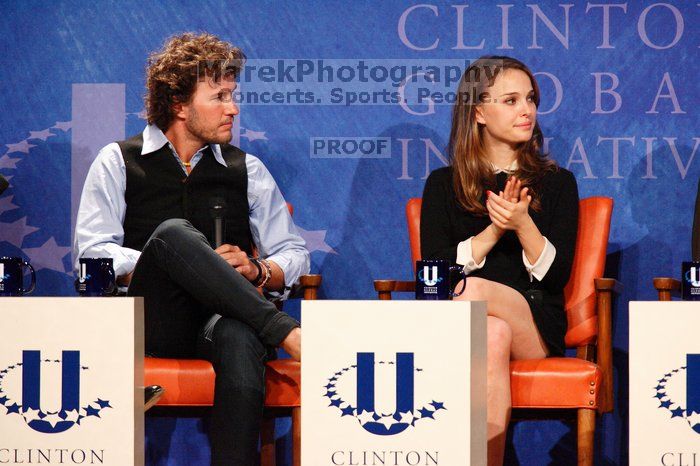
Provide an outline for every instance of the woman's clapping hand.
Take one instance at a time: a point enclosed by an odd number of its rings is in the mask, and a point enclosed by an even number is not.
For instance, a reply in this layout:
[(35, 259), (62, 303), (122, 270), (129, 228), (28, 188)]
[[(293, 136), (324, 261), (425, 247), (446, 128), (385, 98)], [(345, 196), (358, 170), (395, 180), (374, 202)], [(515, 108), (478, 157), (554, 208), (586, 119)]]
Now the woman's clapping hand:
[(504, 190), (497, 194), (491, 191), (487, 191), (487, 199), (486, 206), (492, 223), (497, 227), (504, 230), (512, 230), (516, 232), (526, 225), (531, 221), (528, 209), (532, 198), (528, 193), (528, 187), (521, 187), (521, 181), (515, 177), (511, 177), (507, 182)]

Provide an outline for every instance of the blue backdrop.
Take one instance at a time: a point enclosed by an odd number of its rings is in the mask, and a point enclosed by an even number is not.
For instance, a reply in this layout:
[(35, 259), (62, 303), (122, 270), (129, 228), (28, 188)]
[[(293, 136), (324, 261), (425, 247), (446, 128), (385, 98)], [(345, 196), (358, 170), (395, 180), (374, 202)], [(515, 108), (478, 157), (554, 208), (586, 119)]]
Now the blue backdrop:
[[(372, 278), (410, 278), (410, 262), (403, 207), (407, 198), (421, 195), (426, 174), (444, 164), (451, 106), (438, 101), (437, 93), (457, 87), (420, 66), (446, 71), (484, 54), (508, 54), (523, 60), (535, 71), (543, 93), (540, 120), (553, 159), (576, 174), (581, 197), (604, 195), (615, 199), (607, 272), (623, 282), (626, 290), (617, 302), (614, 322), (615, 412), (598, 423), (598, 464), (627, 464), (627, 305), (630, 300), (652, 299), (652, 276), (679, 276), (680, 262), (690, 257), (691, 218), (698, 177), (698, 135), (700, 4), (685, 1), (587, 2), (517, 1), (501, 4), (481, 1), (458, 5), (444, 2), (230, 2), (213, 0), (198, 3), (117, 1), (1, 2), (0, 173), (10, 179), (11, 188), (0, 197), (0, 255), (26, 256), (37, 269), (37, 295), (72, 295), (71, 224), (85, 171), (99, 146), (142, 130), (145, 58), (170, 35), (184, 31), (208, 31), (243, 48), (255, 70), (240, 84), (244, 103), (233, 136), (243, 149), (259, 156), (270, 169), (288, 200), (296, 206), (295, 218), (312, 252), (312, 271), (324, 275), (322, 294), (327, 298), (372, 299)], [(148, 464), (207, 465), (208, 453), (201, 420), (154, 419), (147, 422)], [(513, 465), (573, 464), (576, 438), (567, 424), (531, 422), (516, 425), (508, 455)], [(358, 73), (362, 62), (374, 72), (364, 82)], [(406, 99), (399, 104), (382, 101), (394, 92)], [(420, 89), (432, 90), (432, 101), (418, 96)], [(314, 68), (297, 83), (294, 73)], [(382, 74), (394, 70), (400, 78), (393, 81)], [(282, 99), (283, 103), (261, 104), (267, 98)], [(288, 447), (279, 454), (288, 458)]]

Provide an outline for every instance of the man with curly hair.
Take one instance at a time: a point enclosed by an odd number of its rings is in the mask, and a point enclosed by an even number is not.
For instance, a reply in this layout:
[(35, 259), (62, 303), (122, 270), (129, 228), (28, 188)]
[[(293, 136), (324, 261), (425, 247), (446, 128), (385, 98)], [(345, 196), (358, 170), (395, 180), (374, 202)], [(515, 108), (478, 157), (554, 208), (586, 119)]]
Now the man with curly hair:
[[(299, 276), (309, 271), (309, 254), (292, 221), (285, 202), (275, 182), (260, 160), (230, 144), (232, 123), (239, 110), (232, 97), (245, 55), (238, 49), (210, 34), (184, 34), (170, 38), (161, 50), (148, 58), (146, 107), (149, 125), (139, 134), (127, 140), (109, 144), (99, 152), (88, 173), (81, 199), (76, 228), (76, 260), (81, 257), (112, 257), (119, 284), (128, 287), (128, 295), (144, 297), (146, 353), (163, 357), (204, 357), (211, 361), (217, 374), (210, 430), (213, 465), (255, 465), (264, 397), (264, 364), (274, 346), (283, 348), (299, 361), (301, 332), (297, 321), (279, 310), (257, 290), (282, 299)], [(218, 233), (214, 227), (213, 209), (221, 213), (226, 227)], [(262, 259), (252, 259), (254, 247)]]

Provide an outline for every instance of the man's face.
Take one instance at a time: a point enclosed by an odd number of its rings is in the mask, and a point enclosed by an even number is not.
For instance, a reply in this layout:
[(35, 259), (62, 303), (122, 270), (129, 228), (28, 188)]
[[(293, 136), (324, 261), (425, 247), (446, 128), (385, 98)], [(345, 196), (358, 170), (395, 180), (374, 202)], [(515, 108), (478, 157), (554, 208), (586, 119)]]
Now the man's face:
[(210, 79), (206, 79), (197, 83), (193, 95), (188, 103), (181, 106), (185, 114), (185, 125), (191, 137), (204, 144), (212, 143), (221, 144), (230, 142), (232, 137), (231, 130), (234, 118), (239, 112), (238, 106), (234, 103), (232, 94), (236, 88), (236, 81), (232, 78), (223, 78), (219, 81), (214, 81)]

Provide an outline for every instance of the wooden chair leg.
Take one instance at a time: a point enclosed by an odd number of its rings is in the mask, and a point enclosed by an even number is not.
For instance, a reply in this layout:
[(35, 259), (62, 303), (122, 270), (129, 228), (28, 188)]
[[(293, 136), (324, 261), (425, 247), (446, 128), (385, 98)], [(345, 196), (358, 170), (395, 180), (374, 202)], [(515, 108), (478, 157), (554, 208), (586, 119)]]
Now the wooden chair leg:
[(261, 424), (261, 440), (260, 461), (261, 466), (276, 466), (275, 430), (275, 417), (263, 417)]
[(596, 411), (592, 409), (578, 409), (577, 436), (578, 466), (593, 466), (595, 425), (596, 417)]
[(292, 409), (292, 453), (293, 457), (292, 462), (292, 466), (301, 466), (301, 411), (300, 407), (296, 407)]

